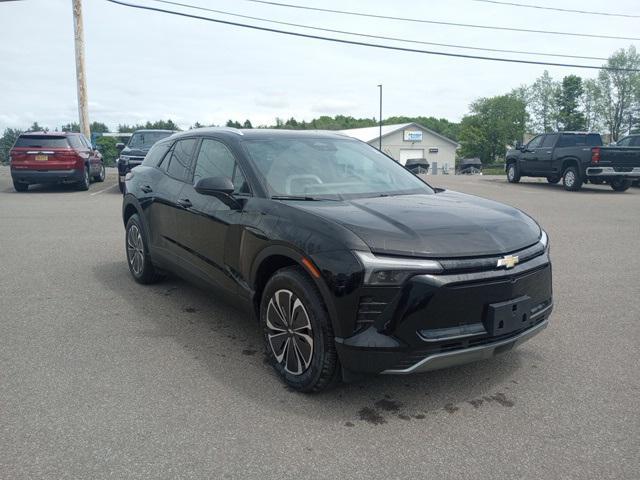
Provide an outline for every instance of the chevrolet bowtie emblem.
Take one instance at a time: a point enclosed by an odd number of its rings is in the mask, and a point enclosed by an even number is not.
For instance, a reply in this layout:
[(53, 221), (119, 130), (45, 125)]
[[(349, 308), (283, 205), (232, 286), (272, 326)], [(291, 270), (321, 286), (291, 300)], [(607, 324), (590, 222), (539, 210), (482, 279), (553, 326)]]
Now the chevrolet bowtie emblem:
[(517, 256), (507, 255), (509, 256), (505, 256), (497, 261), (497, 267), (504, 267), (508, 269), (512, 268), (517, 264), (519, 263), (519, 257)]

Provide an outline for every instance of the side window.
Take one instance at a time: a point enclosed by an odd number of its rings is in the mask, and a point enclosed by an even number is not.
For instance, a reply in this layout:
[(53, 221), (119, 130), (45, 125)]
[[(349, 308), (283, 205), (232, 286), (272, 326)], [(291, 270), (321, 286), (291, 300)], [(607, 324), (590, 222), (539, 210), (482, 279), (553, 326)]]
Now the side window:
[(636, 147), (640, 147), (640, 136), (631, 137), (633, 138), (631, 145)]
[(145, 157), (144, 162), (143, 160), (142, 165), (147, 166), (158, 166), (163, 157), (171, 144), (168, 142), (163, 143), (156, 143), (150, 150)]
[(170, 162), (167, 168), (167, 173), (171, 176), (181, 181), (187, 181), (189, 177), (193, 150), (196, 143), (196, 139), (186, 139), (177, 141), (172, 151), (171, 155)]
[(558, 136), (554, 134), (546, 134), (541, 146), (543, 148), (553, 148), (556, 142), (556, 140)]
[(540, 147), (541, 144), (544, 138), (544, 135), (540, 135), (531, 140), (527, 146), (528, 149), (534, 149)]
[(572, 134), (565, 134), (567, 135), (562, 135), (559, 142), (557, 146), (560, 147), (575, 147), (576, 145), (576, 135)]
[(91, 144), (87, 138), (83, 135), (81, 135), (79, 136), (82, 142), (88, 149), (92, 150), (93, 148)]
[(222, 143), (218, 141), (204, 138), (202, 141), (196, 164), (194, 175), (194, 184), (202, 178), (209, 177), (227, 177), (232, 179), (235, 189), (234, 193), (250, 194), (250, 190), (244, 176), (235, 159), (231, 151)]
[(631, 146), (631, 141), (633, 137), (627, 137), (617, 142), (617, 146), (619, 146), (626, 147)]
[(79, 136), (77, 135), (69, 135), (68, 138), (70, 144), (73, 149), (80, 150), (85, 150), (86, 146), (81, 141)]

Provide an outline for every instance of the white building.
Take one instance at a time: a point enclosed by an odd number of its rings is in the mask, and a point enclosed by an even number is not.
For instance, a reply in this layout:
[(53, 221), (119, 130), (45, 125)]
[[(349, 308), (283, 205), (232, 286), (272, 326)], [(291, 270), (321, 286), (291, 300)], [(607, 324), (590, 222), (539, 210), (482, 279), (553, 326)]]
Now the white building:
[[(446, 170), (453, 173), (455, 169), (455, 153), (460, 144), (416, 123), (403, 123), (405, 124), (387, 125), (382, 125), (382, 151), (404, 165), (408, 159), (425, 158), (431, 166), (429, 173), (436, 173), (432, 171), (434, 162), (437, 164), (438, 174)], [(380, 132), (380, 126), (342, 130), (342, 133), (365, 142), (377, 148), (379, 144)]]

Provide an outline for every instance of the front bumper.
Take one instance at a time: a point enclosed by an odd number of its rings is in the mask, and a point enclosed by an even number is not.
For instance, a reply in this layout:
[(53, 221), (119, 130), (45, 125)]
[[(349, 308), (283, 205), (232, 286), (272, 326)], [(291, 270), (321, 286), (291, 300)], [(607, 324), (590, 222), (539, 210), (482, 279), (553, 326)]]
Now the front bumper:
[(120, 160), (118, 161), (117, 166), (119, 175), (123, 181), (127, 173), (142, 163), (142, 159), (138, 160), (129, 160), (128, 162), (124, 162)]
[[(365, 325), (352, 336), (345, 338), (336, 338), (336, 346), (343, 368), (354, 373), (376, 373), (403, 374), (433, 370), (466, 363), (490, 357), (519, 345), (545, 328), (553, 308), (551, 270), (548, 252), (509, 270), (498, 270), (440, 275), (418, 275), (393, 292), (363, 290), (360, 295), (360, 315), (363, 308), (371, 310), (371, 305), (376, 305), (379, 312), (369, 325)], [(494, 312), (496, 306), (521, 299), (527, 299), (514, 308), (513, 318), (518, 317), (503, 333), (496, 327)]]
[(83, 169), (55, 170), (37, 170), (17, 169), (11, 168), (11, 174), (13, 181), (21, 183), (35, 184), (42, 183), (75, 183), (83, 180), (84, 173)]
[(619, 177), (640, 178), (640, 167), (587, 167), (586, 172), (587, 176), (592, 177)]

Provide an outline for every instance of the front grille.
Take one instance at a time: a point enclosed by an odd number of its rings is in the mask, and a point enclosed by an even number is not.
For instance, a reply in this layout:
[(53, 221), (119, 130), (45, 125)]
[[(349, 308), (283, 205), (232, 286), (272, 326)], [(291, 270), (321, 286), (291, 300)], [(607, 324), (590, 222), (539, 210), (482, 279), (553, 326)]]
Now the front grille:
[[(438, 260), (444, 269), (446, 274), (455, 273), (470, 273), (491, 270), (496, 270), (498, 262), (504, 255), (499, 256), (492, 256), (476, 258), (471, 258), (449, 259)], [(542, 244), (538, 243), (530, 247), (513, 252), (507, 252), (507, 254), (517, 256), (519, 265), (538, 257), (544, 253), (544, 248)]]
[(614, 171), (617, 172), (623, 173), (624, 172), (631, 172), (633, 171), (633, 167), (614, 167)]

